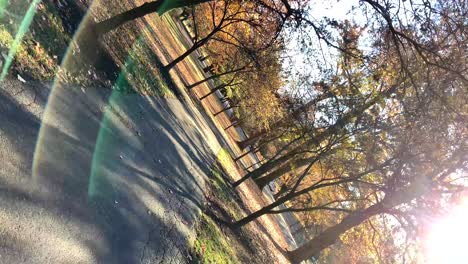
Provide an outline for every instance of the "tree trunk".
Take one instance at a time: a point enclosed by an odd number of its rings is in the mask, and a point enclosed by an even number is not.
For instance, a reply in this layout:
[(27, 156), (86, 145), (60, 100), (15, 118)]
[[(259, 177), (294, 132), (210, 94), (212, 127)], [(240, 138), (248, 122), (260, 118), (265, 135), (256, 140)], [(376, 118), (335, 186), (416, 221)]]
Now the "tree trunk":
[[(236, 187), (246, 180), (251, 177), (255, 179), (272, 169), (276, 166), (280, 166), (289, 159), (293, 156), (297, 154), (293, 151), (291, 151), (283, 156), (279, 158), (277, 158), (282, 152), (288, 148), (295, 142), (303, 137), (303, 135), (293, 140), (284, 146), (271, 158), (265, 163), (263, 163), (260, 167), (253, 171), (247, 174), (239, 180), (234, 183), (232, 187)], [(297, 147), (293, 150), (297, 150), (298, 148)]]
[(158, 0), (156, 1), (149, 2), (142, 4), (142, 5), (126, 11), (94, 25), (97, 36), (99, 37), (106, 33), (115, 29), (128, 22), (133, 20), (144, 16), (148, 14), (156, 12), (162, 7), (163, 3), (169, 0)]
[(223, 129), (226, 130), (227, 130), (232, 127), (235, 126), (239, 125), (241, 122), (242, 121), (239, 120), (232, 122), (230, 125)]
[(194, 88), (199, 85), (213, 79), (229, 74), (238, 72), (243, 70), (248, 66), (245, 66), (232, 70), (222, 73), (216, 74), (217, 75), (212, 75), (209, 77), (202, 80), (196, 82), (190, 85), (186, 86), (187, 89), (191, 89)]
[(234, 161), (236, 161), (242, 158), (250, 153), (255, 153), (261, 149), (262, 147), (275, 140), (281, 137), (283, 135), (280, 135), (261, 143), (256, 147), (251, 149), (251, 150), (246, 152), (239, 156), (234, 159)]
[(243, 177), (237, 181), (233, 183), (233, 187), (235, 188), (237, 187), (246, 180), (250, 178), (254, 179), (259, 177), (266, 173), (277, 166), (280, 166), (289, 160), (293, 155), (294, 154), (289, 153), (279, 158), (265, 163), (255, 170), (249, 173), (248, 173)]
[(236, 105), (232, 105), (234, 106), (230, 106), (219, 111), (214, 114), (214, 116), (216, 116), (230, 109), (237, 107)]
[(283, 175), (289, 172), (293, 168), (299, 168), (308, 164), (314, 158), (312, 157), (309, 158), (299, 159), (285, 164), (279, 167), (278, 169), (271, 172), (264, 176), (256, 178), (254, 180), (260, 189), (262, 189), (269, 183), (277, 179)]
[(288, 254), (292, 263), (298, 263), (309, 258), (318, 256), (321, 251), (334, 243), (338, 239), (340, 235), (352, 228), (360, 224), (364, 221), (375, 215), (383, 213), (389, 209), (404, 203), (409, 202), (415, 198), (420, 196), (430, 190), (430, 184), (424, 183), (423, 181), (426, 177), (420, 177), (419, 181), (417, 179), (409, 184), (409, 186), (394, 192), (386, 194), (385, 198), (379, 203), (373, 205), (361, 211), (351, 213), (347, 216), (338, 224), (325, 230), (313, 239), (307, 242), (302, 246), (295, 250), (289, 252)]
[(194, 43), (193, 46), (181, 55), (165, 66), (163, 67), (168, 71), (174, 67), (175, 65), (183, 60), (196, 50), (208, 42), (214, 34), (218, 32), (221, 29), (218, 27), (216, 27), (206, 36), (202, 39)]
[(268, 183), (269, 183), (277, 179), (286, 173), (290, 171), (291, 171), (291, 165), (288, 163), (285, 164), (276, 170), (273, 171), (264, 176), (254, 179), (255, 182), (261, 191)]
[(292, 263), (300, 263), (300, 262), (313, 257), (317, 257), (322, 250), (334, 244), (339, 237), (348, 230), (360, 224), (364, 221), (375, 215), (382, 213), (384, 209), (382, 202), (369, 207), (365, 210), (353, 213), (347, 216), (338, 224), (334, 226), (327, 229), (323, 232), (297, 249), (289, 252), (288, 254), (289, 258)]
[(149, 2), (142, 4), (142, 5), (126, 11), (94, 25), (94, 29), (97, 37), (99, 37), (106, 33), (115, 29), (126, 23), (131, 21), (145, 16), (151, 13), (158, 12), (159, 16), (171, 9), (176, 8), (182, 7), (190, 5), (195, 5), (213, 0), (157, 0), (155, 1)]
[[(340, 129), (344, 126), (344, 122), (342, 122), (345, 118), (349, 119), (350, 114), (348, 114), (342, 119), (341, 119), (336, 123), (315, 136), (313, 139), (310, 139), (299, 146), (296, 147), (288, 153), (284, 155), (277, 159), (275, 159), (264, 164), (253, 172), (247, 174), (242, 178), (234, 183), (233, 186), (236, 187), (246, 180), (251, 177), (255, 179), (266, 173), (275, 167), (280, 166), (286, 162), (300, 151), (303, 145), (314, 144), (314, 142), (320, 142), (328, 137), (331, 133), (338, 133)], [(283, 151), (281, 150), (279, 153)]]
[(369, 102), (365, 104), (360, 108), (354, 111), (349, 112), (346, 114), (333, 125), (324, 130), (300, 146), (296, 147), (288, 153), (281, 157), (272, 161), (267, 162), (253, 172), (247, 174), (242, 178), (233, 184), (234, 187), (236, 187), (246, 180), (251, 177), (255, 179), (267, 172), (275, 167), (280, 166), (286, 162), (291, 158), (297, 154), (304, 145), (313, 144), (317, 144), (317, 142), (321, 142), (332, 134), (337, 133), (343, 128), (347, 121), (361, 114), (375, 103), (377, 99), (374, 99)]
[(224, 88), (226, 86), (223, 84), (221, 85), (220, 85), (216, 87), (208, 93), (203, 96), (198, 99), (201, 100), (202, 100), (214, 93), (219, 90)]
[[(410, 201), (414, 198), (422, 194), (424, 188), (420, 188), (420, 184), (412, 184), (403, 190), (398, 191), (398, 193), (389, 194), (384, 198), (382, 202), (373, 205), (364, 210), (351, 213), (347, 216), (338, 224), (327, 229), (316, 237), (297, 249), (289, 252), (288, 255), (292, 263), (299, 263), (302, 261), (318, 255), (321, 251), (334, 243), (338, 239), (340, 235), (344, 233), (348, 230), (360, 224), (364, 221), (377, 214), (384, 213), (387, 209), (392, 208), (402, 203)], [(245, 225), (253, 221), (259, 217), (269, 213), (276, 207), (297, 196), (302, 191), (295, 194), (290, 193), (270, 204), (232, 224), (232, 226), (237, 228)], [(324, 186), (329, 186), (329, 184), (324, 184)]]
[(288, 191), (289, 191), (288, 187), (284, 184), (283, 184), (280, 189), (277, 193), (273, 194), (274, 199), (277, 200)]
[(264, 130), (262, 130), (260, 131), (246, 139), (242, 141), (238, 142), (237, 143), (240, 149), (242, 150), (253, 144), (259, 140), (260, 138), (261, 137), (267, 134), (268, 131)]
[(254, 152), (258, 151), (258, 148), (256, 148), (245, 152), (239, 156), (235, 158), (234, 157), (234, 161), (237, 161), (241, 159), (251, 153), (256, 153)]
[[(276, 130), (287, 122), (293, 119), (297, 119), (301, 113), (311, 106), (324, 99), (325, 97), (323, 96), (316, 99), (310, 101), (306, 104), (293, 111), (293, 112), (282, 118), (270, 126), (271, 130)], [(238, 144), (241, 149), (243, 149), (257, 141), (259, 137), (264, 135), (269, 131), (263, 130), (261, 130), (256, 134), (243, 141), (239, 142)]]
[(165, 66), (164, 67), (166, 71), (170, 71), (176, 64), (180, 62), (188, 56), (193, 52), (198, 49), (201, 45), (193, 45), (193, 46), (181, 55)]
[(237, 228), (240, 227), (241, 227), (253, 221), (259, 217), (268, 213), (273, 209), (279, 205), (280, 205), (284, 202), (280, 202), (276, 201), (268, 205), (253, 213), (232, 224), (232, 226)]
[(209, 58), (209, 55), (205, 55), (207, 56), (199, 56), (198, 59), (201, 63), (202, 62)]
[(262, 163), (263, 160), (259, 161), (253, 164), (246, 168), (246, 170), (250, 172), (249, 170), (255, 166)]
[[(276, 122), (271, 126), (272, 130), (274, 130), (281, 126), (286, 122), (292, 119), (293, 119), (297, 118), (300, 113), (312, 105), (321, 100), (324, 98), (320, 98), (320, 100), (318, 99), (312, 100), (308, 103), (300, 107), (285, 117)], [(262, 130), (245, 140), (238, 142), (238, 146), (242, 149), (244, 149), (248, 146), (254, 144), (261, 136), (265, 135), (269, 131), (263, 130)]]
[(235, 223), (235, 226), (241, 226), (246, 224), (265, 214), (271, 213), (271, 210), (280, 205), (292, 199), (300, 196), (315, 190), (345, 183), (348, 183), (354, 180), (353, 178), (347, 178), (338, 181), (332, 182), (328, 182), (310, 186), (299, 191), (291, 191), (274, 202), (249, 215)]
[[(325, 139), (332, 134), (338, 133), (351, 119), (360, 115), (367, 109), (374, 105), (380, 97), (376, 96), (376, 97), (369, 101), (359, 108), (354, 110), (347, 113), (343, 116), (334, 124), (321, 132), (299, 146), (296, 147), (288, 153), (277, 159), (275, 159), (264, 164), (257, 169), (247, 174), (243, 177), (237, 181), (233, 183), (233, 187), (236, 187), (249, 178), (255, 179), (266, 173), (275, 167), (280, 166), (286, 162), (298, 153), (299, 153), (303, 145), (314, 144), (320, 143)], [(392, 93), (396, 88), (393, 88), (382, 94), (387, 95)], [(278, 152), (279, 153), (283, 152), (282, 151)]]

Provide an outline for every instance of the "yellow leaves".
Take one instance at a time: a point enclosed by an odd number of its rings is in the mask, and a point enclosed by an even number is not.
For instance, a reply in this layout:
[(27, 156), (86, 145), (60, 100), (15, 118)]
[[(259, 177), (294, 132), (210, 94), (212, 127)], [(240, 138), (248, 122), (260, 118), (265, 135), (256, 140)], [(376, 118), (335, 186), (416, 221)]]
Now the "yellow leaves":
[(381, 223), (374, 218), (360, 225), (349, 230), (340, 236), (340, 243), (337, 243), (326, 251), (323, 250), (319, 263), (341, 263), (394, 263), (392, 260), (392, 255), (390, 251), (388, 251), (391, 241), (391, 236)]
[(282, 108), (278, 99), (274, 94), (274, 91), (269, 90), (267, 87), (260, 85), (254, 85), (250, 86), (245, 86), (241, 93), (242, 98), (241, 105), (245, 110), (250, 112), (252, 116), (252, 122), (257, 125), (259, 129), (269, 129), (270, 125), (274, 123), (277, 120), (281, 119), (283, 112)]

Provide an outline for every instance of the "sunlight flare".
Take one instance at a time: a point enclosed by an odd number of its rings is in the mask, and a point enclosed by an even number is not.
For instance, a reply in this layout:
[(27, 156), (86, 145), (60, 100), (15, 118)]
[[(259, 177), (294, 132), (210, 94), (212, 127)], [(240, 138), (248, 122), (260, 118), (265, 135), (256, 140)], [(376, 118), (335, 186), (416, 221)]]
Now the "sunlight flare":
[[(34, 0), (30, 5), (21, 23), (17, 33), (9, 51), (4, 65), (3, 66), (2, 71), (0, 75), (0, 81), (3, 81), (7, 75), (9, 69), (13, 62), (14, 57), (22, 42), (25, 34), (27, 33), (35, 15), (37, 6), (42, 0)], [(4, 1), (0, 1), (0, 10), (3, 10), (5, 6), (6, 5)], [(0, 18), (3, 14), (3, 11), (0, 14)]]
[(457, 264), (467, 263), (468, 257), (468, 251), (466, 247), (468, 236), (468, 199), (465, 199), (461, 204), (452, 211), (449, 215), (444, 218), (440, 219), (433, 224), (426, 240), (426, 253), (427, 263), (432, 264), (440, 264), (444, 263)]

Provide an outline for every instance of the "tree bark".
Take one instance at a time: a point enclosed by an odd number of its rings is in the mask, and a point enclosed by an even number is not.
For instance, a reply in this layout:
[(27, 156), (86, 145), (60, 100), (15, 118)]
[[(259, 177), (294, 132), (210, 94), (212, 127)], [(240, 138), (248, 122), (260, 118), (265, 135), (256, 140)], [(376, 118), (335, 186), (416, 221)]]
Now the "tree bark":
[(221, 85), (220, 85), (216, 87), (208, 93), (199, 98), (199, 100), (202, 100), (209, 96), (217, 91), (222, 89), (226, 87), (225, 86), (227, 85), (223, 84)]
[(277, 179), (286, 173), (290, 171), (291, 171), (292, 166), (288, 163), (285, 164), (279, 168), (271, 172), (264, 176), (254, 179), (255, 182), (261, 191), (268, 183), (269, 183)]
[(178, 63), (185, 59), (187, 57), (196, 50), (208, 42), (214, 34), (216, 34), (222, 28), (218, 27), (215, 27), (209, 34), (200, 40), (194, 43), (193, 46), (171, 62), (165, 66), (164, 65), (165, 70), (169, 71), (171, 69)]
[(242, 150), (253, 144), (259, 140), (260, 138), (261, 137), (267, 134), (268, 131), (263, 129), (263, 130), (260, 131), (246, 139), (242, 141), (237, 142), (238, 145), (241, 150)]
[(377, 100), (377, 97), (372, 100), (362, 106), (362, 107), (355, 110), (347, 113), (334, 124), (321, 132), (299, 146), (296, 147), (288, 153), (277, 159), (268, 162), (264, 164), (254, 171), (245, 175), (244, 177), (237, 181), (233, 183), (233, 187), (236, 187), (246, 180), (251, 177), (255, 179), (266, 173), (275, 167), (280, 166), (286, 162), (295, 155), (300, 152), (301, 148), (305, 145), (321, 142), (329, 136), (334, 133), (338, 133), (347, 123), (350, 120), (354, 117), (358, 116), (364, 112), (365, 110), (374, 105)]
[(126, 11), (94, 25), (95, 33), (99, 37), (106, 33), (115, 29), (128, 22), (147, 15), (151, 13), (158, 12), (160, 16), (165, 12), (169, 11), (170, 9), (182, 7), (190, 5), (195, 5), (213, 0), (157, 0), (155, 1), (149, 2), (142, 4), (142, 5)]
[(199, 55), (198, 59), (201, 63), (202, 62), (208, 59), (209, 57), (209, 55), (205, 55), (207, 56), (202, 56), (204, 57), (200, 56)]
[[(233, 183), (233, 187), (236, 187), (249, 178), (257, 178), (266, 173), (272, 169), (283, 164), (300, 152), (304, 145), (312, 144), (316, 144), (321, 142), (328, 137), (333, 134), (339, 133), (342, 128), (350, 121), (355, 117), (357, 117), (377, 102), (380, 97), (376, 96), (360, 107), (356, 109), (350, 111), (342, 116), (336, 123), (322, 131), (316, 135), (299, 146), (296, 147), (288, 153), (284, 155), (279, 158), (269, 161), (261, 166), (257, 169), (247, 174), (243, 177), (237, 181)], [(383, 96), (387, 96), (393, 93), (397, 86), (382, 93)], [(281, 150), (279, 153), (283, 152)]]
[[(265, 139), (267, 140), (261, 141), (261, 140), (259, 137), (257, 141), (258, 143), (258, 145), (252, 150), (246, 153), (252, 152), (256, 152), (258, 151), (263, 147), (267, 145), (267, 144), (276, 140), (280, 138), (284, 135), (284, 133), (280, 133), (282, 134), (276, 135), (273, 137)], [(242, 157), (246, 155), (242, 155), (242, 156), (235, 159), (236, 160), (237, 160)], [(261, 142), (258, 142), (259, 141)], [(239, 145), (239, 142), (238, 143)]]
[(282, 184), (280, 189), (277, 193), (273, 194), (274, 199), (277, 200), (288, 191), (289, 191), (289, 188), (284, 184)]
[(289, 258), (292, 263), (300, 263), (300, 262), (313, 257), (317, 257), (322, 250), (334, 244), (339, 237), (348, 230), (360, 224), (364, 221), (375, 215), (382, 213), (384, 211), (384, 207), (382, 203), (378, 203), (369, 207), (365, 210), (353, 213), (347, 216), (338, 224), (334, 226), (327, 229), (323, 232), (297, 249), (289, 252), (288, 254)]
[(287, 173), (293, 169), (291, 168), (299, 168), (308, 164), (315, 157), (308, 157), (310, 158), (306, 158), (294, 160), (292, 162), (284, 164), (277, 169), (267, 174), (267, 175), (256, 178), (254, 180), (260, 189), (262, 189), (269, 183), (277, 179), (286, 173)]
[(258, 148), (256, 148), (245, 152), (239, 156), (235, 158), (234, 157), (234, 161), (237, 161), (241, 159), (251, 153), (256, 153), (254, 152), (258, 151)]
[(255, 170), (251, 172), (246, 174), (245, 176), (238, 180), (239, 181), (234, 182), (232, 186), (235, 188), (237, 187), (246, 180), (250, 178), (254, 178), (253, 179), (257, 178), (266, 173), (272, 169), (277, 166), (280, 166), (289, 160), (295, 154), (289, 153), (279, 158), (265, 163)]
[(253, 213), (232, 224), (232, 226), (236, 228), (241, 227), (253, 221), (259, 217), (268, 213), (273, 209), (279, 205), (280, 205), (284, 202), (280, 202), (276, 201), (268, 205)]
[(216, 116), (230, 109), (232, 109), (236, 107), (237, 107), (237, 105), (233, 105), (231, 106), (230, 106), (219, 111), (214, 114), (214, 116)]
[[(285, 124), (289, 120), (298, 118), (299, 115), (308, 108), (314, 105), (318, 102), (326, 98), (325, 96), (322, 96), (318, 98), (313, 100), (312, 100), (293, 111), (293, 112), (282, 118), (273, 124), (272, 123), (271, 130), (272, 130), (276, 129), (281, 126)], [(242, 149), (244, 149), (248, 146), (254, 144), (261, 136), (266, 135), (268, 131), (263, 129), (257, 133), (247, 139), (243, 141), (238, 142), (238, 146)]]
[[(248, 223), (254, 220), (258, 217), (269, 213), (273, 213), (271, 210), (280, 205), (292, 199), (313, 191), (319, 189), (338, 185), (352, 182), (376, 170), (386, 166), (391, 163), (393, 159), (389, 159), (376, 167), (357, 174), (352, 177), (348, 177), (331, 182), (318, 183), (307, 187), (302, 189), (298, 191), (294, 187), (285, 195), (280, 198), (274, 202), (262, 208), (248, 216), (236, 222), (236, 225), (243, 225)], [(416, 193), (420, 192), (420, 190), (414, 188), (415, 184), (414, 186), (410, 186), (404, 190), (399, 191), (398, 196), (393, 197), (392, 201), (387, 202), (387, 205), (394, 204), (398, 201), (403, 202), (405, 198)], [(309, 163), (309, 166), (304, 173), (313, 165)], [(407, 194), (404, 192), (410, 192)], [(279, 213), (278, 211), (275, 213)]]
[(260, 161), (259, 161), (253, 164), (246, 168), (244, 168), (248, 171), (255, 166), (262, 163), (263, 160), (262, 160)]
[(214, 75), (212, 75), (209, 77), (202, 80), (196, 82), (190, 85), (186, 86), (187, 89), (192, 89), (201, 84), (213, 79), (229, 74), (238, 72), (243, 70), (248, 66), (245, 66), (232, 70), (222, 73)]
[(307, 242), (299, 248), (288, 253), (290, 259), (292, 263), (299, 263), (302, 261), (318, 255), (322, 250), (334, 244), (341, 234), (358, 225), (373, 216), (378, 214), (385, 213), (387, 210), (404, 203), (409, 202), (413, 199), (422, 195), (430, 189), (430, 184), (426, 184), (420, 180), (426, 178), (420, 177), (419, 181), (416, 179), (403, 189), (386, 194), (385, 198), (380, 202), (369, 207), (361, 211), (354, 212), (345, 217), (340, 223), (327, 229), (313, 239)]
[(232, 122), (230, 125), (223, 129), (226, 130), (227, 130), (232, 127), (235, 126), (239, 125), (241, 122), (242, 121), (239, 120)]

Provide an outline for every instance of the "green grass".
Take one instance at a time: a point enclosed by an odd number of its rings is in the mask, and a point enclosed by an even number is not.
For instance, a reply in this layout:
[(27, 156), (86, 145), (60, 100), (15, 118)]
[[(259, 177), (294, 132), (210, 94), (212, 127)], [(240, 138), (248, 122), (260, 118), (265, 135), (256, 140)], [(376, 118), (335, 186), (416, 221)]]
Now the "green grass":
[(31, 32), (35, 33), (30, 35), (44, 47), (47, 53), (51, 56), (56, 56), (60, 59), (62, 58), (68, 45), (71, 40), (71, 36), (66, 32), (63, 26), (56, 9), (48, 3), (44, 2), (42, 6), (37, 10), (36, 17)]
[[(28, 72), (29, 74), (37, 79), (52, 79), (57, 69), (57, 61), (52, 58), (38, 42), (34, 42), (28, 34), (27, 35), (17, 50), (14, 59), (15, 68), (21, 72)], [(9, 50), (12, 46), (14, 39), (13, 35), (10, 33), (4, 25), (0, 25), (0, 48), (3, 50)]]
[(241, 209), (238, 204), (234, 198), (236, 194), (235, 193), (231, 185), (227, 182), (223, 176), (224, 173), (232, 170), (236, 170), (234, 163), (227, 149), (221, 148), (216, 157), (219, 166), (212, 169), (212, 177), (210, 180), (216, 192), (217, 198), (222, 201), (225, 209), (233, 218), (233, 219), (237, 219), (241, 217)]
[(196, 254), (196, 262), (198, 263), (209, 264), (240, 263), (237, 258), (231, 244), (213, 220), (210, 219), (207, 215), (203, 214), (201, 218), (197, 224), (197, 238), (194, 243), (193, 247)]
[(226, 172), (228, 172), (232, 170), (235, 170), (235, 166), (228, 150), (224, 148), (221, 148), (221, 149), (216, 156), (216, 158), (218, 162)]
[(226, 184), (226, 182), (222, 176), (222, 172), (218, 169), (216, 168), (211, 170), (213, 176), (210, 180), (211, 183), (216, 193), (218, 199), (222, 200), (224, 202), (229, 202), (231, 197), (231, 193), (229, 188), (231, 188), (227, 182)]
[[(16, 52), (13, 62), (13, 66), (19, 73), (24, 72), (39, 80), (48, 80), (53, 79), (58, 69), (61, 57), (65, 51), (70, 40), (70, 36), (66, 33), (54, 8), (47, 3), (41, 3), (38, 7), (33, 21), (28, 31), (24, 36), (21, 43)], [(13, 42), (18, 30), (18, 26), (21, 22), (23, 18), (22, 12), (27, 9), (27, 5), (25, 1), (13, 1), (8, 7), (9, 11), (0, 21), (0, 48), (5, 53), (12, 48)]]
[[(195, 263), (221, 263), (240, 263), (235, 252), (235, 248), (218, 226), (209, 216), (203, 213), (196, 227), (197, 236), (193, 244), (192, 251), (196, 257)], [(240, 215), (241, 210), (235, 199), (236, 194), (224, 175), (223, 170), (232, 166), (232, 160), (227, 150), (222, 148), (216, 156), (217, 164), (211, 169), (211, 173), (208, 184), (211, 192), (211, 202), (216, 203), (224, 209), (233, 219), (237, 219)]]
[[(237, 252), (236, 251), (238, 247), (233, 246), (232, 241), (228, 240), (215, 221), (206, 214), (202, 214), (196, 229), (197, 236), (193, 244), (192, 249), (196, 259), (193, 263), (240, 263)], [(223, 171), (225, 166), (232, 166), (232, 160), (226, 149), (221, 149), (217, 156), (217, 164), (211, 169), (211, 173), (208, 184), (211, 192), (211, 202), (222, 208), (232, 219), (239, 219), (242, 215), (242, 211), (236, 198), (236, 194), (230, 183), (227, 181)], [(206, 208), (211, 211), (214, 208)]]
[(125, 82), (119, 82), (115, 89), (124, 92), (136, 92), (149, 95), (171, 98), (175, 97), (166, 80), (168, 77), (163, 75), (161, 72), (161, 66), (159, 60), (149, 47), (144, 41), (143, 39), (139, 39), (134, 44), (125, 63), (125, 66), (121, 74)]
[[(10, 72), (13, 69), (22, 74), (28, 75), (37, 80), (51, 80), (59, 76), (62, 82), (77, 84), (81, 86), (94, 85), (89, 77), (89, 69), (93, 70), (92, 66), (82, 62), (80, 58), (76, 58), (77, 70), (72, 69), (73, 73), (68, 70), (59, 67), (72, 38), (63, 27), (62, 22), (55, 6), (47, 2), (43, 2), (38, 5), (34, 19), (29, 29), (16, 52)], [(161, 63), (144, 38), (139, 38), (133, 45), (130, 51), (122, 53), (128, 54), (117, 82), (113, 87), (118, 91), (128, 93), (135, 93), (172, 98), (176, 96), (168, 85), (170, 77), (162, 74)], [(8, 12), (0, 21), (0, 49), (5, 54), (11, 49), (17, 30), (25, 9), (28, 5), (27, 1), (14, 1), (8, 4)], [(18, 14), (14, 18), (10, 13)]]

